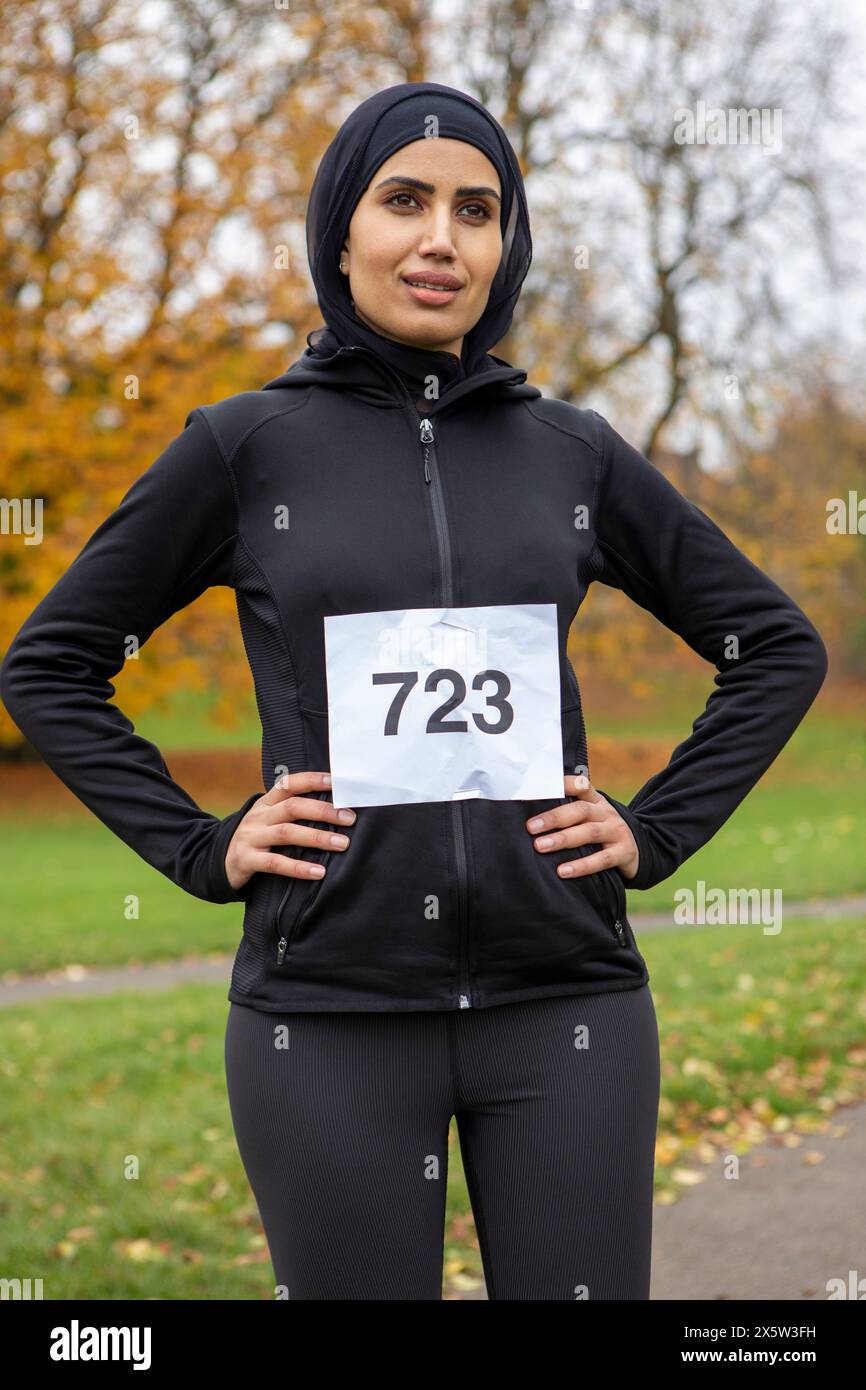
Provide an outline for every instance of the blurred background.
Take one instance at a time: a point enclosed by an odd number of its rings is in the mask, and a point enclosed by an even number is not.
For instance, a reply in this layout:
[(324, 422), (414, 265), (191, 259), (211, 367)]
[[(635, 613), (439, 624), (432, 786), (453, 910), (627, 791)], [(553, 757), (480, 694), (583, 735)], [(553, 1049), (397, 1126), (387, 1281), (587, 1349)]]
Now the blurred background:
[[(830, 648), (830, 674), (810, 714), (778, 760), (712, 842), (655, 889), (629, 895), (630, 916), (650, 969), (663, 1046), (653, 1297), (825, 1297), (826, 1280), (848, 1271), (850, 1223), (839, 1202), (822, 1214), (823, 1254), (756, 1268), (754, 1249), (731, 1243), (697, 1294), (689, 1238), (704, 1250), (720, 1196), (708, 1196), (723, 1155), (776, 1154), (791, 1182), (849, 1142), (866, 1159), (866, 861), (863, 812), (866, 750), (866, 455), (863, 105), (866, 17), (861, 5), (690, 0), (314, 3), (303, 0), (21, 0), (0, 10), (0, 652), (102, 520), (199, 405), (259, 387), (299, 357), (319, 316), (305, 259), (305, 208), (317, 161), (345, 116), (372, 91), (404, 81), (438, 80), (478, 96), (505, 126), (523, 165), (535, 253), (510, 336), (493, 349), (548, 394), (598, 409), (804, 607)], [(225, 993), (243, 908), (199, 903), (140, 861), (49, 773), (0, 704), (0, 817), (3, 845), (0, 993), (6, 1142), (0, 1155), (0, 1273), (44, 1278), (46, 1298), (272, 1298), (272, 1269), (233, 1139), (221, 1067)], [(117, 683), (117, 701), (200, 804), (224, 816), (260, 781), (259, 724), (231, 590), (214, 588), (158, 631)], [(623, 595), (594, 584), (571, 634), (570, 653), (582, 686), (593, 783), (628, 801), (687, 735), (713, 689), (713, 669)], [(785, 930), (771, 937), (748, 925), (682, 926), (674, 918), (675, 891), (699, 882), (783, 891)], [(444, 1296), (483, 1297), (480, 1260), (455, 1134), (452, 1130)], [(42, 499), (41, 532), (28, 533), (31, 499)], [(129, 894), (142, 904), (134, 922), (124, 912)]]

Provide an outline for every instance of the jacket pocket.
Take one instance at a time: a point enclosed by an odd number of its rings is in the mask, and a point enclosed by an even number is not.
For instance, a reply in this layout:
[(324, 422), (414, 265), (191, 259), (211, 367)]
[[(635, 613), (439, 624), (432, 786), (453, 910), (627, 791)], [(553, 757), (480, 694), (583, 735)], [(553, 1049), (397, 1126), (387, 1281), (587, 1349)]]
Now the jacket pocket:
[[(626, 899), (624, 883), (616, 868), (610, 868), (596, 871), (586, 876), (586, 881), (597, 896), (602, 914), (608, 918), (617, 940), (621, 946), (628, 946), (628, 941), (625, 935), (624, 924), (626, 913)], [(567, 862), (569, 858), (585, 857), (601, 848), (596, 842), (581, 846), (575, 846), (564, 852), (563, 862)]]
[[(449, 804), (415, 803), (406, 805), (359, 806), (354, 824), (343, 827), (350, 841), (346, 850), (288, 847), (294, 856), (325, 864), (326, 874), (318, 881), (289, 878), (275, 902), (270, 938), (271, 968), (276, 978), (289, 975), (296, 981), (357, 992), (358, 980), (376, 980), (378, 992), (420, 1001), (449, 992), (455, 965)], [(302, 707), (306, 726), (309, 766), (329, 769), (328, 714)], [(331, 801), (331, 791), (316, 793), (320, 800)]]
[(576, 756), (586, 743), (580, 702), (561, 708), (563, 747), (563, 791), (560, 797), (542, 800), (470, 800), (464, 803), (470, 819), (474, 890), (471, 903), (470, 940), (476, 970), (494, 989), (501, 990), (557, 984), (572, 978), (576, 982), (611, 979), (634, 973), (631, 945), (625, 926), (625, 888), (616, 868), (563, 879), (556, 870), (561, 865), (596, 852), (601, 845), (592, 843), (543, 852), (535, 848), (536, 835), (526, 829), (527, 820), (577, 798), (566, 796), (564, 778), (582, 758)]
[[(619, 944), (625, 946), (629, 945), (622, 928), (627, 904), (624, 882), (617, 867), (595, 871), (583, 877), (596, 897), (602, 914), (608, 917)], [(566, 772), (577, 767), (584, 768), (588, 765), (580, 760), (586, 749), (586, 736), (581, 703), (576, 678), (572, 678), (577, 700), (562, 708), (563, 758)], [(600, 843), (590, 842), (583, 845), (573, 846), (561, 852), (561, 862), (589, 856), (603, 847)], [(573, 802), (581, 798), (564, 796), (563, 800)]]
[[(277, 900), (273, 918), (272, 930), (276, 944), (276, 964), (282, 965), (306, 917), (333, 868), (329, 861), (349, 852), (296, 844), (279, 847), (291, 858), (323, 864), (327, 873), (317, 880), (288, 876)], [(328, 829), (331, 823), (312, 820), (298, 820), (296, 824), (319, 830)], [(326, 803), (331, 803), (331, 794), (327, 791), (304, 794)]]

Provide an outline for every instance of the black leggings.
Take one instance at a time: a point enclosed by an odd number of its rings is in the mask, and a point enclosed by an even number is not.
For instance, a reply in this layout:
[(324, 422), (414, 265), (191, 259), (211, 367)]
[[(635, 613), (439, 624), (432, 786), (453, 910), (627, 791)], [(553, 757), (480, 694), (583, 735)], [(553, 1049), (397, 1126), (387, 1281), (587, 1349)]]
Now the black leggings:
[(455, 1116), (489, 1299), (649, 1299), (654, 1155), (659, 1096), (659, 1044), (655, 1010), (648, 984), (635, 990), (534, 999), (487, 1008), (437, 1012), (271, 1013), (231, 1004), (224, 1043), (228, 1096), (238, 1148), (263, 1221), (279, 1297), (297, 1300), (441, 1300), (449, 1122)]

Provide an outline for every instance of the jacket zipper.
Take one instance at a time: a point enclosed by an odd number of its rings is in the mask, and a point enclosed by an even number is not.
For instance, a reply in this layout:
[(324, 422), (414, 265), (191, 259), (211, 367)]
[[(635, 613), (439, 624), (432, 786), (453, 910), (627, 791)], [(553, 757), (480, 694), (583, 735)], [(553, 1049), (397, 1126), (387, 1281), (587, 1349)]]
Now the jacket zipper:
[[(467, 883), (468, 876), (462, 801), (458, 798), (451, 803), (452, 824), (458, 880), (458, 926), (460, 954), (459, 1008), (473, 1007), (469, 981), (468, 899)], [(431, 489), (430, 495), (441, 564), (442, 581), (441, 603), (443, 607), (453, 607), (453, 583), (451, 553), (447, 521), (441, 489), (441, 482), (437, 476), (437, 485)], [(338, 352), (361, 352), (368, 356), (396, 382), (401, 393), (419, 421), (419, 439), (423, 451), (424, 481), (427, 485), (434, 483), (430, 465), (431, 456), (436, 469), (435, 437), (430, 418), (421, 416), (403, 383), (394, 371), (367, 349), (355, 346), (339, 348)]]
[[(460, 983), (459, 1008), (473, 1007), (469, 984), (468, 947), (468, 921), (467, 866), (462, 802), (459, 798), (451, 802), (452, 820), (458, 881), (458, 926), (460, 949)], [(437, 487), (431, 490), (431, 500), (442, 562), (442, 607), (453, 607), (453, 594), (451, 553), (435, 450), (435, 436), (430, 419), (419, 415), (419, 433), (423, 451), (425, 484), (431, 484), (433, 479), (430, 467), (431, 453), (437, 472)]]

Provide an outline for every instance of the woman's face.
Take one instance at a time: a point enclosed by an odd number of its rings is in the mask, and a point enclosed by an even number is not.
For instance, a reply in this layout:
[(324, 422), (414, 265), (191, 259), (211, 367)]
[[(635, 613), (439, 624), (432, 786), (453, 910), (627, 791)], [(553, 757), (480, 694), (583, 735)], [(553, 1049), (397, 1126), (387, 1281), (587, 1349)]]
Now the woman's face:
[[(363, 193), (350, 222), (341, 257), (356, 310), (363, 323), (384, 336), (409, 345), (460, 354), (464, 335), (477, 323), (484, 310), (501, 257), (500, 206), (501, 184), (494, 165), (478, 148), (457, 138), (423, 138), (404, 146), (380, 166)], [(447, 293), (411, 288), (407, 281), (431, 275), (450, 276), (460, 287)]]

